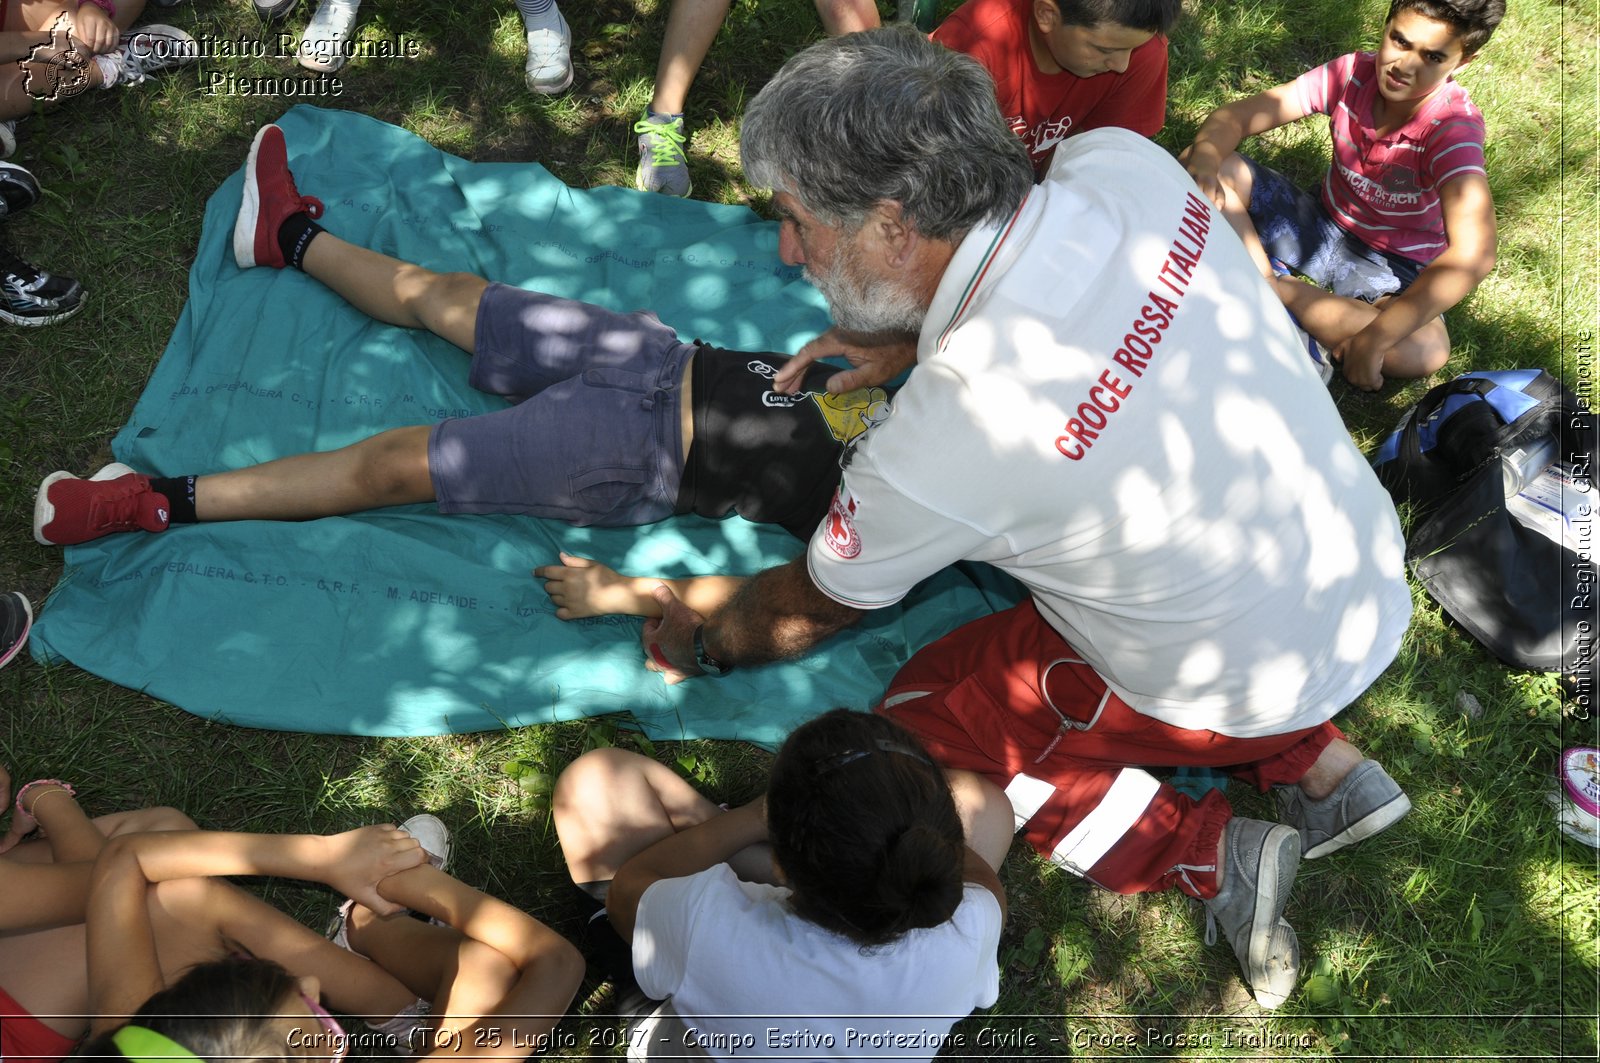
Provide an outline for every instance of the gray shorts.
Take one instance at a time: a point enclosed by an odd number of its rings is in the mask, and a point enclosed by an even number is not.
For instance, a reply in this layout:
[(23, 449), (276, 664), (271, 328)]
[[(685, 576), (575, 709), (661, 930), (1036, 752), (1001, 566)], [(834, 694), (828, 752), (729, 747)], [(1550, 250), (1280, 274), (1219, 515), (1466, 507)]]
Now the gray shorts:
[(493, 413), (442, 421), (430, 433), (428, 459), (437, 503), (443, 513), (519, 513), (583, 525), (632, 526), (659, 521), (675, 512), (683, 469), (679, 389), (685, 364), (695, 351), (648, 311), (622, 314), (581, 302), (491, 283), (480, 301), (476, 322), (476, 345), (469, 381), (476, 390), (508, 397), (517, 405)]

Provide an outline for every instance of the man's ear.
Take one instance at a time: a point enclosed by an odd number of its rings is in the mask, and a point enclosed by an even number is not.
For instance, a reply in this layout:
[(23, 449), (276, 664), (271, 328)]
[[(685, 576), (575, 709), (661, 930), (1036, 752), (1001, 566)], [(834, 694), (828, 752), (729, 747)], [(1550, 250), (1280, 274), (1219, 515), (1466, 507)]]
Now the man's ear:
[(902, 206), (895, 200), (882, 200), (873, 208), (867, 224), (875, 249), (891, 267), (902, 268), (910, 261), (921, 241), (920, 235), (906, 216)]

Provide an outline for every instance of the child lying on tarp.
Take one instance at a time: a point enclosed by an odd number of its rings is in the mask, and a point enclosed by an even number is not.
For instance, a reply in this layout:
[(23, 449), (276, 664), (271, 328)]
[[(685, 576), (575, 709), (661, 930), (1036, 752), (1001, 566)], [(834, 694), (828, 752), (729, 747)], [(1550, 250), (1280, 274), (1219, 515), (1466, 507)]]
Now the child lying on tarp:
[(211, 475), (149, 476), (112, 463), (85, 480), (60, 471), (43, 480), (35, 500), (34, 537), (45, 545), (70, 545), (125, 531), (164, 532), (171, 524), (241, 520), (302, 520), (434, 500), (442, 513), (520, 513), (582, 525), (632, 526), (687, 513), (718, 518), (734, 513), (754, 522), (779, 524), (801, 539), (808, 538), (828, 509), (845, 447), (886, 413), (888, 394), (879, 387), (830, 396), (825, 387), (832, 368), (811, 367), (797, 396), (772, 393), (771, 380), (788, 359), (781, 355), (735, 352), (684, 342), (649, 312), (624, 314), (459, 273), (441, 274), (345, 242), (317, 225), (324, 204), (296, 190), (280, 127), (269, 125), (258, 132), (246, 164), (243, 199), (234, 234), (234, 254), (240, 268), (292, 266), (315, 278), (362, 311), (388, 324), (429, 330), (471, 354), (470, 383), (480, 391), (507, 396), (515, 404), (494, 413), (384, 431), (341, 450), (299, 455)]

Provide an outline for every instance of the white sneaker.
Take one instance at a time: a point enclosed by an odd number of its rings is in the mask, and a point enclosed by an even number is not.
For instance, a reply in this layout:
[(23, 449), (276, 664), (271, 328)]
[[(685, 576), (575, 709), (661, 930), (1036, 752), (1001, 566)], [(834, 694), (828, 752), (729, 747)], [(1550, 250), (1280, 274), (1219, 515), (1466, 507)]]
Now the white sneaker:
[(558, 11), (556, 15), (560, 29), (527, 30), (526, 37), (528, 55), (525, 67), (526, 82), (530, 90), (544, 94), (557, 94), (569, 88), (575, 76), (571, 60), (571, 35), (569, 26)]
[(17, 119), (0, 120), (0, 159), (7, 158), (15, 152), (17, 144), (16, 137), (16, 131)]
[(441, 820), (431, 814), (423, 813), (409, 817), (399, 828), (417, 839), (422, 846), (430, 864), (441, 871), (447, 870), (452, 848), (448, 829)]
[(361, 0), (322, 0), (303, 34), (298, 50), (298, 62), (304, 68), (323, 73), (332, 73), (340, 70), (347, 60), (346, 48), (353, 37)]

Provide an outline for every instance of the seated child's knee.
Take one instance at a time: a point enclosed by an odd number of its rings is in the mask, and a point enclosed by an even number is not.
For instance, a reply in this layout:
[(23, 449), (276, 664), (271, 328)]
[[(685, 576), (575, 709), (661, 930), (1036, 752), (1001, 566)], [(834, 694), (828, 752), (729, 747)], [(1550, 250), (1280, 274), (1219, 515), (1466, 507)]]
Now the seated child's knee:
[[(1420, 377), (1429, 375), (1443, 368), (1447, 363), (1450, 352), (1450, 339), (1442, 317), (1435, 319), (1410, 336), (1412, 350), (1403, 369), (1410, 370), (1403, 375)], [(1388, 372), (1386, 366), (1386, 375), (1402, 375)]]
[(562, 771), (556, 782), (552, 797), (552, 810), (557, 816), (579, 812), (584, 808), (607, 802), (619, 775), (628, 772), (637, 755), (611, 747), (592, 750), (580, 756)]
[(176, 808), (168, 806), (157, 806), (140, 810), (131, 815), (129, 832), (137, 831), (192, 830), (198, 829), (196, 822), (185, 813)]
[(514, 987), (519, 975), (518, 968), (507, 956), (493, 948), (476, 940), (466, 939), (458, 947), (458, 961), (461, 972), (470, 972), (474, 988), (487, 989), (486, 996), (493, 998), (502, 998)]

